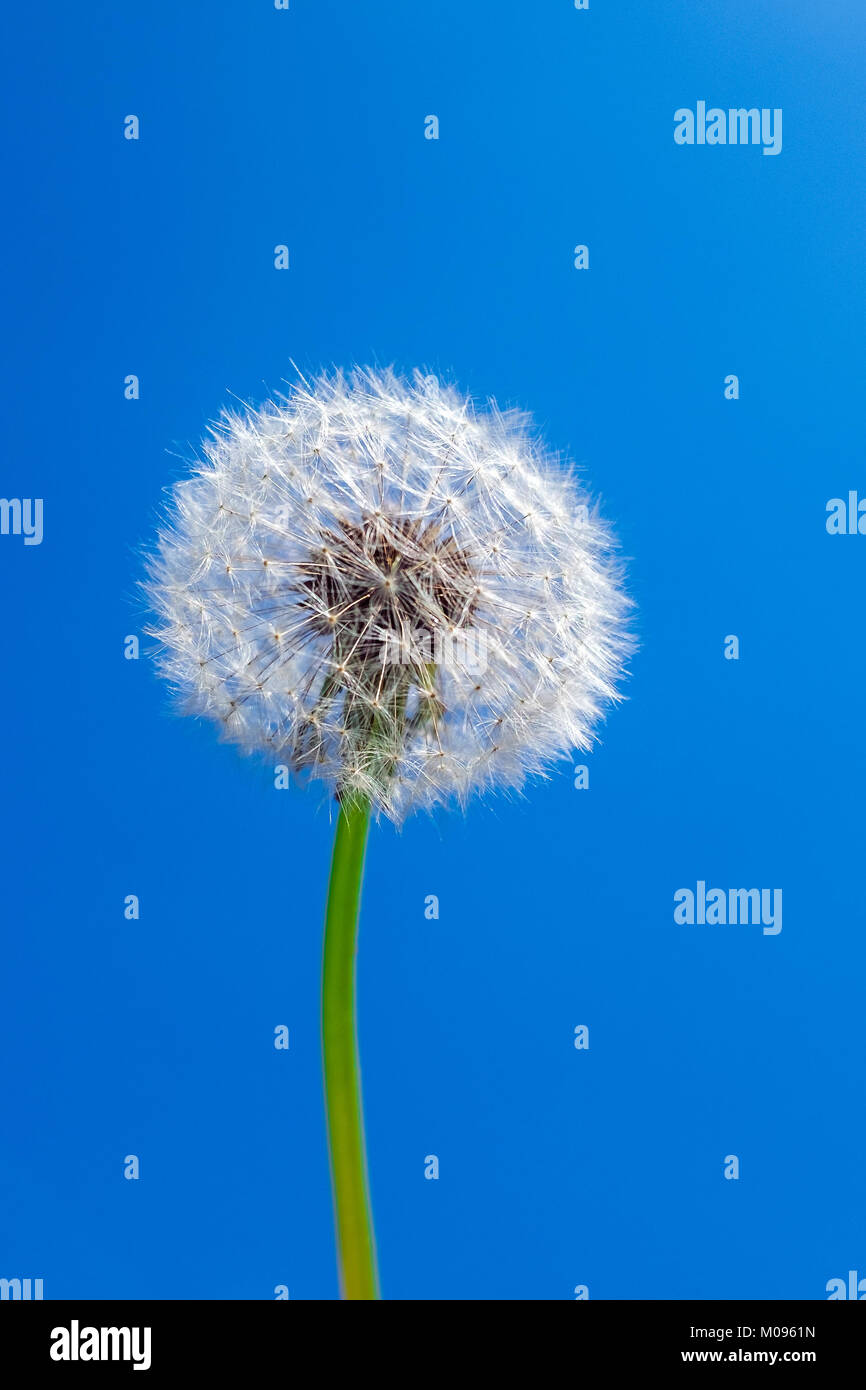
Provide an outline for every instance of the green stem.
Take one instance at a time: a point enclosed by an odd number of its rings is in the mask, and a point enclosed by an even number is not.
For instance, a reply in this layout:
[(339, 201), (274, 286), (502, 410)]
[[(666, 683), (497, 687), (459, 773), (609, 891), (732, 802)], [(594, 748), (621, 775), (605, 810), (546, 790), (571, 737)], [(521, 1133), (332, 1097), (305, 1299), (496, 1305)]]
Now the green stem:
[(375, 1248), (367, 1179), (355, 1008), (357, 929), (365, 849), (370, 817), (370, 801), (357, 798), (341, 803), (333, 851), (325, 926), (322, 987), (322, 1027), (325, 1093), (342, 1298), (349, 1300), (374, 1300), (379, 1298)]

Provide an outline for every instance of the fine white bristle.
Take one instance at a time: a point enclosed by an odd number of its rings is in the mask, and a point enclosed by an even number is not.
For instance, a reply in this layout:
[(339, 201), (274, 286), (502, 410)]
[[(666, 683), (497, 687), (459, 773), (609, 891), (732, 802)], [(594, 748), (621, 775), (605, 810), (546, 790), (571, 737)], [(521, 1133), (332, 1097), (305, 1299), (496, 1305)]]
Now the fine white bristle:
[(516, 788), (575, 748), (587, 748), (632, 644), (625, 625), (629, 607), (609, 531), (578, 486), (533, 438), (524, 415), (475, 406), (455, 389), (417, 372), (410, 382), (386, 370), (323, 375), (256, 409), (222, 415), (192, 476), (176, 485), (145, 586), (158, 620), (160, 670), (179, 693), (184, 711), (217, 721), (225, 739), (327, 783), (339, 795), (369, 796), (376, 810), (399, 822), (406, 814), (496, 787)]

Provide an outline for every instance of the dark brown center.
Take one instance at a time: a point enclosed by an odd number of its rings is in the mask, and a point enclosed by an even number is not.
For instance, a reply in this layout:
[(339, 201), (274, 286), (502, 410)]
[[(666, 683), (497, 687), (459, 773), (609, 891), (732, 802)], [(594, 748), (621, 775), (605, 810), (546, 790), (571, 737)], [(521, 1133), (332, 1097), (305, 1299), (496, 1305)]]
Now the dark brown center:
[(422, 635), (434, 636), (442, 628), (463, 628), (469, 621), (477, 604), (478, 580), (469, 558), (451, 536), (443, 533), (441, 524), (384, 515), (366, 515), (360, 524), (340, 520), (337, 530), (324, 533), (322, 546), (301, 568), (304, 605), (312, 611), (315, 630), (333, 635), (340, 650), (336, 654), (356, 664), (381, 664), (384, 645), (415, 642)]

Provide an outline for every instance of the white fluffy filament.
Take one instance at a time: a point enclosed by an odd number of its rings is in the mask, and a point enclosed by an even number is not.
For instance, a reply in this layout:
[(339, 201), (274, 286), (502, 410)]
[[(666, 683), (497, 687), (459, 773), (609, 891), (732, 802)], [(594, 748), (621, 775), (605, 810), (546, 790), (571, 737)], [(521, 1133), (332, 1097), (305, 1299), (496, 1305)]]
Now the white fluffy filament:
[(399, 822), (407, 813), (496, 787), (515, 788), (575, 748), (587, 749), (606, 702), (617, 698), (616, 684), (631, 643), (625, 624), (628, 609), (611, 535), (576, 483), (533, 439), (525, 416), (489, 405), (480, 411), (454, 389), (418, 373), (408, 382), (386, 370), (323, 375), (256, 409), (221, 416), (191, 477), (176, 485), (145, 586), (158, 621), (161, 671), (176, 689), (186, 712), (216, 720), (225, 739), (325, 781), (338, 795), (369, 796), (376, 810)]

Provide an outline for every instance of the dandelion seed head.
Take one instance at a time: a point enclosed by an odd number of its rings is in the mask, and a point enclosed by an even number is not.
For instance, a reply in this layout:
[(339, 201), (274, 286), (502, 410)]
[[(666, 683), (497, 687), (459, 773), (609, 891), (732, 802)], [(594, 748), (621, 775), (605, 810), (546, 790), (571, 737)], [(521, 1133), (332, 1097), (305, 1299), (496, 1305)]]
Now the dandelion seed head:
[(149, 629), (159, 640), (158, 666), (177, 693), (184, 712), (214, 720), (223, 738), (324, 782), (337, 796), (368, 796), (377, 811), (399, 822), (409, 813), (497, 788), (517, 789), (576, 748), (586, 750), (619, 684), (632, 642), (626, 625), (629, 609), (612, 535), (581, 488), (539, 444), (525, 415), (475, 405), (453, 387), (417, 373), (409, 381), (387, 370), (323, 374), (256, 409), (225, 412), (211, 429), (193, 473), (174, 487), (144, 585), (157, 620)]

